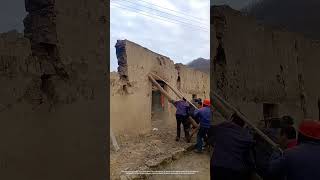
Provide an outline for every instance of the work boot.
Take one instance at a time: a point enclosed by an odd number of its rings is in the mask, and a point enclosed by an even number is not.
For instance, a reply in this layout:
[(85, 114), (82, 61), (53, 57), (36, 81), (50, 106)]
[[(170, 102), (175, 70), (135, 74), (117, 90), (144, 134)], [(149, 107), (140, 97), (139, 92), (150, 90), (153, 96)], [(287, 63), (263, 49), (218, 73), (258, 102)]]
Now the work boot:
[(179, 141), (180, 139), (180, 137), (176, 137), (176, 139), (174, 140)]
[(189, 143), (191, 142), (191, 138), (189, 134), (188, 136), (185, 137), (186, 142)]

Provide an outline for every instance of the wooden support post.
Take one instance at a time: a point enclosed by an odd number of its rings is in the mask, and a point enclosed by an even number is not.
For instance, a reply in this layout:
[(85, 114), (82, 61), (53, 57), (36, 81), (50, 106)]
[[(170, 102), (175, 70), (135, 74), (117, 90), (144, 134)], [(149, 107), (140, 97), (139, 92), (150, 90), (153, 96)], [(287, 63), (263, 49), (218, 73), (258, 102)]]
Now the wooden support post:
[(183, 96), (181, 92), (173, 87), (168, 83), (160, 77), (157, 75), (153, 73), (150, 73), (152, 76), (164, 82), (177, 96), (182, 99), (183, 98), (185, 98), (189, 104), (191, 104), (194, 108), (198, 109), (197, 107), (186, 98)]
[(173, 101), (174, 99), (166, 92), (154, 78), (150, 75), (148, 75), (148, 76), (151, 81), (160, 91), (163, 95), (167, 97), (169, 101)]
[[(166, 96), (169, 100), (170, 101), (174, 101), (174, 99), (162, 88), (159, 84), (152, 76), (153, 75), (148, 75), (149, 78), (155, 86), (157, 86), (161, 93)], [(189, 120), (194, 127), (198, 127), (198, 125), (195, 121), (195, 120), (189, 117)], [(161, 79), (169, 88), (169, 84), (166, 81), (162, 80), (159, 76), (160, 81)], [(197, 106), (196, 109), (198, 109)]]
[[(277, 149), (281, 152), (283, 152), (283, 150), (265, 134), (259, 129), (246, 117), (239, 111), (222, 98), (217, 94), (215, 92), (211, 92), (213, 93), (213, 98), (214, 96), (216, 100), (221, 102), (221, 104), (223, 104), (234, 111), (237, 115), (238, 116), (244, 121), (252, 128), (266, 141), (272, 146)], [(225, 115), (228, 116), (230, 115)]]
[(229, 120), (232, 116), (234, 113), (234, 111), (233, 111), (221, 102), (220, 99), (219, 99), (214, 95), (212, 96), (211, 97), (211, 105), (227, 120)]

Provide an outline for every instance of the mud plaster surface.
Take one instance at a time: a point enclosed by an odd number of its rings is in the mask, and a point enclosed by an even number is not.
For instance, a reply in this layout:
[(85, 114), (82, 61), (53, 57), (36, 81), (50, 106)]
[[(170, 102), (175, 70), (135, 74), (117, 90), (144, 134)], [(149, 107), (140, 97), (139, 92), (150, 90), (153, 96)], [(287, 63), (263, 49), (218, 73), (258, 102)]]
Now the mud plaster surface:
[(211, 76), (214, 82), (210, 88), (222, 96), (256, 123), (263, 118), (263, 103), (270, 103), (279, 105), (279, 116), (290, 115), (295, 119), (297, 123), (304, 118), (319, 119), (319, 108), (317, 103), (319, 98), (320, 87), (314, 78), (318, 74), (319, 62), (319, 42), (308, 39), (299, 34), (288, 32), (284, 30), (259, 24), (254, 18), (245, 15), (226, 6), (216, 6), (211, 14), (213, 21), (211, 28), (213, 40), (211, 42), (211, 51), (213, 56)]

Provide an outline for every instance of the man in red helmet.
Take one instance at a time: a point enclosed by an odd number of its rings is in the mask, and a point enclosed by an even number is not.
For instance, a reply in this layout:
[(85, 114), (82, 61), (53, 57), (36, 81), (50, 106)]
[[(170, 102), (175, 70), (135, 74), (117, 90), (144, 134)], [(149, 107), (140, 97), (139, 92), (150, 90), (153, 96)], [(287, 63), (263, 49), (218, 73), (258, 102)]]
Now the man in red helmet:
[(198, 110), (197, 109), (194, 113), (194, 117), (198, 119), (199, 119), (199, 130), (197, 136), (196, 152), (198, 153), (202, 153), (203, 141), (207, 135), (209, 129), (211, 125), (211, 106), (210, 99), (205, 99), (203, 102), (203, 107)]
[(318, 164), (320, 161), (320, 122), (318, 121), (306, 120), (301, 123), (299, 127), (298, 140), (298, 145), (292, 148), (286, 150), (282, 155), (278, 154), (274, 155), (270, 163), (269, 172), (271, 176), (278, 177), (283, 177), (289, 180), (320, 180), (320, 167)]

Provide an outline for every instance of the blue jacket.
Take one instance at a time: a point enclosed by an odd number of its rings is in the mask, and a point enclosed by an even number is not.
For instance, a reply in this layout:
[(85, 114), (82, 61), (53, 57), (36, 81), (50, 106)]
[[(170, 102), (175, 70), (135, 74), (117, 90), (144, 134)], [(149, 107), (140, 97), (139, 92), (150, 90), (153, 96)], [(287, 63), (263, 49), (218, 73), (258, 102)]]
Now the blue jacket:
[(180, 101), (176, 101), (173, 103), (176, 108), (176, 115), (178, 115), (187, 116), (188, 114), (189, 108), (189, 104), (186, 102), (182, 100), (178, 100)]
[(231, 122), (225, 122), (211, 127), (209, 131), (209, 144), (213, 145), (214, 151), (213, 155), (211, 158), (211, 165), (214, 166), (232, 169), (232, 170), (237, 171), (242, 171), (251, 170), (254, 166), (254, 161), (252, 156), (252, 152), (254, 141), (252, 136), (247, 129), (242, 128), (239, 126)]
[[(255, 138), (254, 138), (256, 142), (255, 147), (255, 157), (256, 169), (257, 173), (265, 179), (270, 179), (275, 180), (279, 178), (271, 177), (273, 178), (268, 178), (269, 174), (268, 176), (267, 170), (268, 172), (270, 157), (271, 157), (274, 150), (272, 146), (263, 139), (258, 134), (254, 133), (255, 134)], [(273, 129), (267, 128), (262, 130), (265, 134), (275, 142), (279, 141), (276, 139), (280, 136), (277, 136), (277, 131)]]
[(200, 125), (200, 127), (209, 128), (210, 128), (211, 124), (211, 111), (210, 107), (203, 107), (198, 110), (195, 110), (194, 113), (194, 117), (197, 119), (199, 119)]
[(308, 142), (304, 142), (295, 147), (291, 149), (286, 150), (282, 156), (276, 153), (273, 156), (270, 163), (269, 172), (271, 175), (279, 177), (279, 176), (283, 177), (287, 177), (287, 180), (320, 180), (320, 168), (319, 164), (320, 160), (320, 143)]

